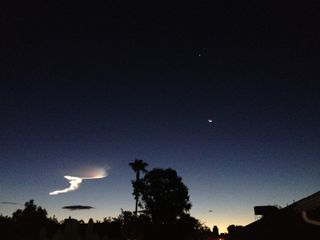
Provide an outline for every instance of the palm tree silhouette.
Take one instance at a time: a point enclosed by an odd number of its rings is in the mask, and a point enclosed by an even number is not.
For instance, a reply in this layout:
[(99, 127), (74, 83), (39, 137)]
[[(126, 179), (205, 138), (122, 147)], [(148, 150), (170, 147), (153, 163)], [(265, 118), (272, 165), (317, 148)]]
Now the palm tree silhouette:
[[(129, 165), (136, 174), (136, 178), (135, 183), (133, 180), (133, 184), (136, 183), (138, 183), (140, 180), (140, 172), (147, 172), (146, 168), (148, 165), (148, 163), (144, 162), (145, 161), (139, 159), (135, 159), (135, 161), (129, 163)], [(133, 194), (135, 197), (135, 214), (137, 217), (138, 205), (139, 197), (140, 193), (136, 191), (134, 191)]]

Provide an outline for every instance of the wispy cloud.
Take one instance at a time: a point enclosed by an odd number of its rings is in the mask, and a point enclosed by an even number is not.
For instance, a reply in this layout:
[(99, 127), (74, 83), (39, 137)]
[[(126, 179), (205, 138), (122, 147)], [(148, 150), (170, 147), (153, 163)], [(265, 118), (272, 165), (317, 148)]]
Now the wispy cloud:
[(74, 210), (87, 210), (95, 208), (91, 206), (77, 205), (71, 205), (69, 206), (64, 206), (61, 208), (71, 210), (73, 211)]
[(15, 202), (3, 201), (1, 202), (0, 203), (0, 204), (11, 205), (17, 205), (19, 204)]
[(92, 179), (98, 179), (103, 178), (107, 176), (107, 173), (105, 169), (100, 168), (98, 169), (90, 170), (90, 172), (87, 172), (84, 177), (67, 176), (63, 176), (69, 181), (70, 186), (67, 188), (60, 190), (56, 190), (49, 193), (49, 195), (57, 195), (62, 193), (66, 193), (68, 192), (77, 190), (80, 186), (83, 180)]

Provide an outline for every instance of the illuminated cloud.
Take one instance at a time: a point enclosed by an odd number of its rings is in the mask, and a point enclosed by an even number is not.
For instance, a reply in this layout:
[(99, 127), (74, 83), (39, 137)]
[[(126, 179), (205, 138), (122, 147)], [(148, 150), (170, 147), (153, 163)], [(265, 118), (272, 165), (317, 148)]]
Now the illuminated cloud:
[(95, 208), (91, 206), (77, 205), (72, 205), (68, 206), (61, 207), (64, 209), (73, 210), (71, 211), (78, 210), (88, 210), (93, 208)]
[(98, 179), (103, 178), (107, 176), (106, 170), (102, 168), (99, 168), (95, 169), (90, 169), (89, 171), (85, 171), (81, 174), (84, 175), (80, 177), (70, 176), (64, 176), (64, 178), (65, 178), (69, 181), (70, 185), (69, 187), (61, 190), (56, 190), (52, 192), (49, 193), (49, 195), (57, 195), (62, 193), (66, 193), (68, 192), (77, 190), (80, 186), (83, 180), (90, 179)]

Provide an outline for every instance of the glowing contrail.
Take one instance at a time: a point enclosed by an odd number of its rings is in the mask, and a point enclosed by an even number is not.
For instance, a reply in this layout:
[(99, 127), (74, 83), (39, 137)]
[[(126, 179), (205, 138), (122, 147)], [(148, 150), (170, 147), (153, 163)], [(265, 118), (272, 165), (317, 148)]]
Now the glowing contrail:
[(106, 177), (107, 175), (106, 171), (103, 169), (96, 169), (93, 171), (91, 171), (85, 175), (88, 175), (85, 177), (66, 176), (63, 177), (69, 180), (70, 185), (69, 187), (62, 190), (56, 190), (52, 192), (49, 193), (49, 195), (57, 195), (62, 193), (66, 193), (68, 192), (77, 190), (84, 179), (98, 179)]
[(65, 178), (69, 180), (70, 186), (68, 188), (61, 190), (57, 190), (49, 193), (49, 195), (55, 195), (68, 192), (70, 191), (74, 191), (74, 190), (78, 189), (82, 181), (82, 178), (70, 176), (64, 176)]

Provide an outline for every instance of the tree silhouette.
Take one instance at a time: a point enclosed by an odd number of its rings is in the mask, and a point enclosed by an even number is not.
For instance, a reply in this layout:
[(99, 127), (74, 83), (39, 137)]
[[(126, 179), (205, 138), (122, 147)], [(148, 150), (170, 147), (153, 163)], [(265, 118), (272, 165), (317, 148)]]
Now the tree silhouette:
[(129, 165), (133, 170), (136, 174), (136, 180), (132, 182), (134, 189), (133, 194), (135, 197), (135, 214), (137, 217), (138, 206), (139, 198), (140, 194), (138, 190), (137, 192), (137, 187), (135, 187), (135, 185), (139, 185), (140, 181), (140, 172), (147, 172), (146, 168), (148, 165), (149, 164), (143, 161), (144, 160), (135, 159), (135, 161), (134, 162), (130, 162)]
[(214, 239), (218, 239), (219, 235), (219, 230), (217, 226), (215, 225), (213, 228), (212, 232), (212, 236)]
[(145, 208), (145, 212), (151, 216), (153, 222), (160, 225), (165, 225), (172, 224), (178, 219), (185, 215), (191, 208), (191, 204), (189, 200), (188, 189), (183, 183), (181, 177), (178, 176), (175, 170), (170, 168), (166, 169), (154, 169), (146, 174), (142, 180), (141, 178), (140, 184), (135, 191), (141, 192), (143, 208)]
[(12, 220), (16, 223), (18, 227), (18, 231), (19, 235), (25, 239), (36, 239), (37, 236), (41, 228), (45, 226), (48, 222), (49, 221), (47, 217), (47, 211), (39, 206), (34, 205), (34, 200), (31, 200), (25, 203), (25, 207), (23, 210), (19, 209), (15, 211), (12, 215)]
[[(230, 239), (242, 239), (242, 237), (241, 237), (243, 233), (243, 226), (239, 226), (232, 224), (227, 227), (228, 233)], [(271, 232), (270, 228), (269, 230), (268, 228), (268, 233), (269, 231)]]
[(42, 223), (46, 222), (47, 218), (47, 211), (39, 206), (37, 206), (34, 204), (34, 200), (29, 200), (31, 201), (26, 202), (24, 206), (26, 207), (23, 210), (19, 209), (15, 211), (12, 215), (13, 222), (14, 221), (18, 223), (28, 224), (31, 223)]

